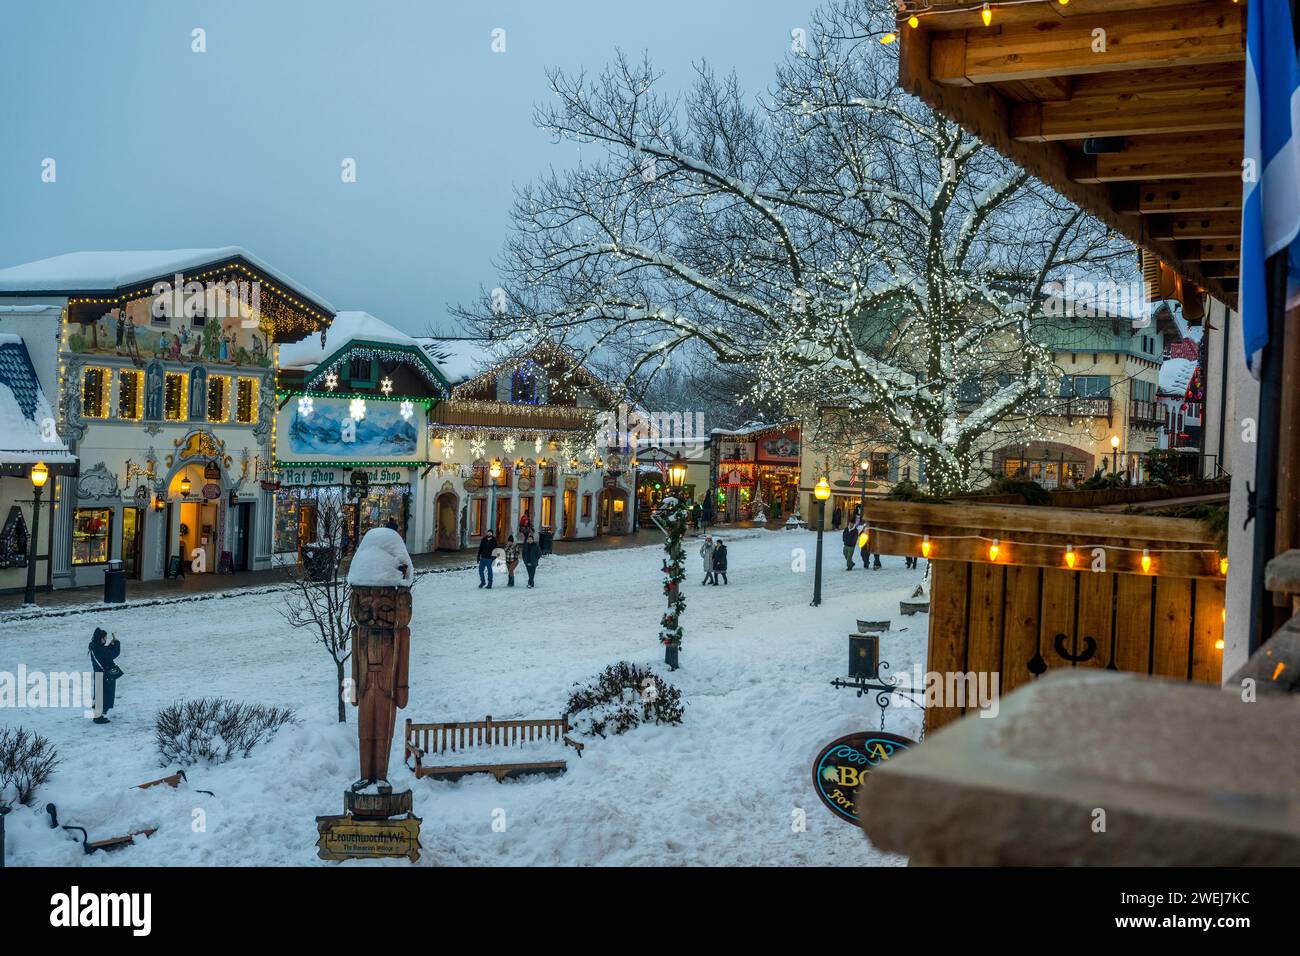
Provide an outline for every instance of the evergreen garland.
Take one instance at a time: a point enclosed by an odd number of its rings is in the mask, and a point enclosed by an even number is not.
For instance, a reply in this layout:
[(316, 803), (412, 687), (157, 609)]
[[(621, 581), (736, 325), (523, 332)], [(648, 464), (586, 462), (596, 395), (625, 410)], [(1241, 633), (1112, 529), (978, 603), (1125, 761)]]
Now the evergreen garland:
[(0, 569), (14, 567), (26, 567), (29, 545), (28, 532), (24, 517), (18, 505), (12, 506), (0, 536)]
[(680, 586), (686, 575), (683, 539), (689, 522), (689, 513), (678, 498), (669, 496), (662, 501), (657, 516), (665, 531), (665, 557), (661, 567), (664, 577), (663, 592), (667, 599), (667, 608), (661, 620), (660, 642), (666, 646), (680, 647), (683, 634), (681, 619), (687, 602)]

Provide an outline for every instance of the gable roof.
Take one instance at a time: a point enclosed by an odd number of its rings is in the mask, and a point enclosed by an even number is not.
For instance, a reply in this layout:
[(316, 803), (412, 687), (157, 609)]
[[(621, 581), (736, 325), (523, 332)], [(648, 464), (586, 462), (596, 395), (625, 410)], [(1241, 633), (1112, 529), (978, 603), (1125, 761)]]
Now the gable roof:
[(455, 383), (452, 393), (453, 398), (464, 398), (474, 391), (494, 382), (502, 372), (510, 371), (530, 361), (540, 364), (551, 362), (564, 366), (574, 385), (591, 391), (612, 405), (621, 399), (618, 392), (581, 362), (573, 350), (549, 340), (527, 345), (522, 336), (509, 339), (499, 340), (464, 338), (422, 339), (427, 354), (445, 354), (449, 369), (454, 371), (459, 379), (446, 376)]
[(451, 384), (415, 338), (365, 311), (345, 311), (336, 314), (323, 336), (310, 336), (300, 341), (280, 346), (279, 363), (281, 368), (302, 370), (307, 373), (303, 384), (309, 387), (342, 361), (344, 356), (355, 349), (381, 349), (409, 356), (410, 361), (436, 390), (447, 396), (451, 390)]
[(43, 423), (54, 418), (53, 411), (46, 398), (23, 340), (14, 333), (0, 334), (0, 463), (70, 462), (75, 460), (61, 439), (51, 442), (42, 437)]

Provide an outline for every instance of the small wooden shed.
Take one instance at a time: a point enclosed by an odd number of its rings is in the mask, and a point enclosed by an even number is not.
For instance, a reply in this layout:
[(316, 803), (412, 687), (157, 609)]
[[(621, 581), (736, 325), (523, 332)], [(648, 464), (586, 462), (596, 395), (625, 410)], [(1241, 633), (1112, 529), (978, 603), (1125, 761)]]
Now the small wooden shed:
[[(1105, 668), (1215, 683), (1220, 682), (1226, 568), (1206, 527), (1194, 519), (1096, 512), (1077, 509), (980, 504), (877, 501), (868, 503), (864, 513), (875, 548), (881, 554), (927, 555), (932, 564), (927, 671), (942, 673), (997, 672), (1003, 695), (1051, 669), (1067, 667)], [(959, 717), (966, 707), (927, 707), (926, 726), (929, 731)]]

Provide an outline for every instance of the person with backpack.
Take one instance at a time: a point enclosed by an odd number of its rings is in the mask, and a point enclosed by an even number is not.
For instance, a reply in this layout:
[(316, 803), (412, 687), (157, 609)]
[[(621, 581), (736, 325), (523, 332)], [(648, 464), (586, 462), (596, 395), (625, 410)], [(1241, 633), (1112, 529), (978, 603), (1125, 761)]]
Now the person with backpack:
[(117, 679), (121, 677), (123, 672), (115, 662), (122, 648), (115, 634), (111, 635), (101, 628), (95, 628), (88, 649), (95, 678), (94, 724), (110, 724), (107, 714), (113, 708), (115, 701), (115, 686)]
[(719, 540), (716, 545), (712, 553), (713, 585), (717, 587), (719, 574), (721, 576), (723, 584), (727, 584), (727, 547), (724, 541)]

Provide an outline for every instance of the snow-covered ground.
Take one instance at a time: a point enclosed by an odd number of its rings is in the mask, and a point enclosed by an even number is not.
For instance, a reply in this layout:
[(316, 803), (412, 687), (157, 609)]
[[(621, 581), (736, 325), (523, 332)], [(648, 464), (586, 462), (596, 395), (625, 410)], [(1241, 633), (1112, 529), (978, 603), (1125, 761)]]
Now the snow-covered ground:
[[(400, 714), (390, 776), (395, 786), (413, 788), (416, 814), (423, 818), (421, 863), (434, 865), (899, 864), (820, 804), (812, 789), (811, 765), (820, 748), (838, 736), (881, 726), (874, 700), (827, 684), (844, 673), (854, 618), (893, 619), (880, 654), (899, 672), (924, 659), (926, 616), (900, 617), (897, 604), (919, 582), (922, 571), (902, 569), (902, 558), (884, 557), (885, 570), (845, 572), (837, 535), (827, 534), (823, 605), (812, 609), (813, 532), (729, 532), (730, 585), (700, 588), (698, 539), (687, 540), (690, 565), (680, 671), (664, 668), (657, 627), (662, 605), (661, 549), (653, 546), (543, 558), (536, 588), (479, 590), (473, 571), (424, 574), (414, 586), (410, 706)], [(315, 815), (342, 813), (342, 790), (357, 776), (355, 723), (335, 723), (334, 672), (322, 649), (284, 624), (278, 612), (284, 595), (264, 592), (228, 600), (131, 609), (32, 621), (0, 621), (0, 671), (84, 671), (89, 634), (96, 625), (114, 631), (124, 643), (112, 724), (95, 726), (77, 709), (0, 709), (0, 725), (22, 724), (53, 739), (63, 763), (31, 807), (16, 807), (7, 820), (10, 865), (303, 865), (317, 863)], [(567, 775), (506, 782), (479, 775), (453, 783), (415, 780), (401, 763), (401, 722), (559, 716), (571, 688), (619, 659), (651, 664), (684, 694), (685, 720), (680, 726), (640, 727), (622, 736), (590, 740), (581, 760), (569, 752)], [(152, 724), (159, 707), (180, 698), (212, 695), (295, 707), (301, 720), (245, 759), (188, 770), (189, 786), (129, 789), (176, 769), (159, 765)], [(94, 839), (155, 825), (158, 834), (120, 852), (86, 856), (70, 835), (47, 827), (46, 802), (56, 803), (62, 822), (86, 827)], [(916, 738), (920, 711), (891, 707), (887, 730)], [(793, 571), (797, 548), (806, 551), (807, 570)], [(806, 810), (806, 830), (791, 826), (798, 810)]]

